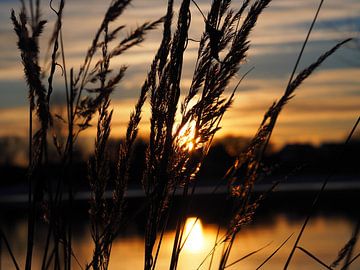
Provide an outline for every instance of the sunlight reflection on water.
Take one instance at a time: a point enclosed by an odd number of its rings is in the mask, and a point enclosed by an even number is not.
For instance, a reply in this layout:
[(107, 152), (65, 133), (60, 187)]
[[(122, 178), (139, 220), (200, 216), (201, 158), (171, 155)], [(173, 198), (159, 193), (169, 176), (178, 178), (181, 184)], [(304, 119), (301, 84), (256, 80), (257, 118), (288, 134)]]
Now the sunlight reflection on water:
[[(302, 219), (292, 220), (281, 214), (276, 214), (271, 221), (260, 221), (243, 229), (237, 237), (228, 261), (229, 264), (251, 252), (256, 250), (270, 243), (268, 247), (227, 269), (255, 269), (292, 233), (297, 233), (301, 225)], [(337, 216), (318, 216), (313, 218), (306, 230), (300, 245), (306, 248), (325, 262), (330, 264), (336, 257), (338, 252), (350, 237), (354, 223), (345, 217)], [(194, 235), (188, 237), (189, 243), (184, 248), (181, 254), (178, 269), (183, 270), (196, 269), (211, 250), (215, 242), (218, 227), (213, 224), (207, 224), (203, 221), (199, 220), (195, 225), (192, 231)], [(116, 240), (113, 246), (110, 269), (143, 269), (143, 260), (144, 256), (143, 245), (143, 238), (139, 232), (128, 236), (123, 236)], [(74, 252), (82, 266), (89, 262), (93, 248), (87, 225), (83, 224), (74, 233)], [(24, 262), (26, 229), (25, 222), (20, 222), (13, 226), (11, 230), (7, 229), (7, 233), (16, 255), (22, 267)], [(156, 269), (168, 269), (170, 261), (174, 235), (174, 231), (169, 231), (165, 234)], [(295, 239), (294, 235), (287, 244), (262, 269), (278, 270), (282, 268), (291, 247)], [(319, 265), (310, 258), (297, 251), (290, 269), (320, 269)], [(38, 247), (45, 241), (41, 238), (36, 240), (38, 244), (35, 254), (34, 269), (39, 269), (42, 250)], [(3, 248), (1, 262), (2, 269), (13, 269), (9, 258)], [(213, 260), (213, 269), (215, 269), (220, 260), (222, 245), (218, 245)], [(210, 256), (209, 257), (200, 269), (209, 269)], [(188, 219), (188, 226), (192, 226), (195, 219)], [(360, 262), (356, 262), (351, 269), (358, 269)], [(224, 235), (225, 229), (220, 229), (220, 237)], [(74, 261), (74, 269), (81, 269)], [(359, 252), (359, 244), (354, 253)]]
[(201, 220), (195, 217), (190, 217), (186, 219), (184, 234), (183, 248), (184, 252), (194, 253), (198, 253), (205, 248), (204, 247), (204, 235), (203, 228)]
[[(301, 222), (292, 222), (280, 215), (275, 217), (272, 224), (262, 224), (253, 226), (249, 226), (242, 231), (237, 238), (228, 262), (229, 264), (251, 252), (271, 243), (269, 247), (239, 263), (226, 269), (255, 269), (287, 238), (290, 234), (298, 231)], [(309, 224), (301, 244), (326, 262), (331, 263), (336, 257), (339, 250), (348, 239), (351, 234), (352, 226), (350, 222), (340, 218), (317, 217)], [(209, 224), (204, 224), (202, 232), (203, 249), (193, 253), (191, 249), (185, 249), (180, 256), (179, 269), (183, 270), (196, 269), (211, 250), (215, 242), (217, 231), (217, 226)], [(128, 253), (133, 253), (133, 249), (129, 248), (127, 252), (121, 247), (127, 245), (120, 240), (115, 246), (114, 252), (119, 255), (118, 260), (113, 260), (114, 266), (124, 269), (135, 269), (134, 266), (137, 265), (136, 269), (142, 269), (142, 261), (138, 262), (138, 258), (141, 258), (142, 252), (136, 256)], [(168, 232), (165, 236), (163, 246), (158, 264), (158, 269), (168, 269), (171, 255), (172, 246), (173, 232)], [(281, 269), (283, 266), (295, 238), (294, 236), (282, 250), (267, 264), (262, 269)], [(317, 269), (320, 267), (310, 259), (299, 252), (297, 252), (291, 269)], [(222, 248), (221, 244), (216, 250), (213, 260), (213, 266), (215, 270), (220, 258)], [(140, 251), (142, 249), (142, 240), (137, 237), (133, 244), (137, 243)], [(200, 269), (209, 269), (210, 258), (209, 257)], [(134, 261), (127, 260), (126, 264), (120, 257), (128, 258), (133, 255)], [(222, 229), (219, 236), (224, 236), (225, 231)], [(121, 249), (125, 251), (122, 255)], [(118, 254), (115, 250), (119, 250)]]

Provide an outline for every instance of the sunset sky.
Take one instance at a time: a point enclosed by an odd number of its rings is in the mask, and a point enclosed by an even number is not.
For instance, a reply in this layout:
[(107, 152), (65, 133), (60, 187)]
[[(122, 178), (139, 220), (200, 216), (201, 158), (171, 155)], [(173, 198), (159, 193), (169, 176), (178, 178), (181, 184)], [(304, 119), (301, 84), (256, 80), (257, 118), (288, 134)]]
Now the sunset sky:
[[(354, 41), (338, 51), (314, 74), (299, 88), (294, 99), (290, 102), (281, 115), (273, 136), (273, 142), (278, 145), (291, 142), (303, 142), (342, 141), (360, 113), (360, 0), (326, 0), (306, 50), (300, 66), (305, 67), (340, 40), (350, 37), (355, 37)], [(251, 37), (252, 42), (247, 61), (240, 70), (239, 79), (251, 66), (255, 68), (246, 78), (239, 88), (235, 103), (225, 116), (218, 137), (226, 135), (245, 136), (253, 136), (267, 107), (280, 96), (287, 83), (289, 75), (318, 4), (319, 0), (274, 0), (262, 15)], [(10, 9), (19, 9), (19, 3), (12, 0), (1, 0), (0, 8), (0, 136), (27, 136), (27, 90), (24, 80), (19, 52), (16, 46), (16, 39), (10, 20)], [(114, 63), (114, 67), (126, 64), (129, 68), (124, 80), (114, 94), (112, 105), (115, 111), (113, 122), (113, 135), (119, 137), (124, 133), (125, 126), (160, 40), (161, 28), (150, 33), (143, 44), (133, 49)], [(110, 1), (80, 0), (72, 0), (66, 2), (64, 21), (64, 39), (68, 65), (78, 69), (95, 32)], [(156, 19), (165, 14), (166, 0), (135, 0), (122, 17), (120, 23), (129, 26), (127, 31), (144, 22)], [(198, 44), (190, 41), (185, 57), (182, 85), (182, 90), (185, 94), (189, 86)], [(192, 26), (189, 37), (198, 40), (205, 26), (197, 9), (192, 5)], [(46, 51), (46, 43), (53, 24), (54, 16), (43, 0), (43, 17), (49, 21), (47, 28), (43, 36), (42, 51)], [(145, 112), (141, 132), (144, 136), (149, 130), (149, 113)], [(61, 96), (63, 92), (63, 85), (59, 79), (55, 85), (54, 98)], [(204, 13), (208, 10), (210, 0), (196, 0)], [(235, 0), (234, 5), (240, 5), (241, 0)]]

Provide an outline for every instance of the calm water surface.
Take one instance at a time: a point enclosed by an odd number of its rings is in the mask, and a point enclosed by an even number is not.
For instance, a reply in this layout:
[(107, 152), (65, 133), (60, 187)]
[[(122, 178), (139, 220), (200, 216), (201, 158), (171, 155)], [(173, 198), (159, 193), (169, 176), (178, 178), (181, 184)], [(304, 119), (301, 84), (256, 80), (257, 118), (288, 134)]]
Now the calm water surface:
[[(240, 232), (229, 259), (229, 263), (233, 262), (249, 253), (267, 245), (268, 246), (256, 254), (226, 269), (255, 269), (290, 235), (299, 231), (303, 218), (299, 216), (293, 218), (290, 212), (275, 213), (258, 216), (255, 223), (249, 225)], [(318, 214), (312, 219), (300, 244), (308, 250), (329, 264), (336, 258), (338, 252), (350, 237), (356, 221), (350, 215), (338, 214)], [(201, 218), (199, 223), (195, 225), (191, 233), (180, 257), (179, 270), (196, 269), (211, 250), (216, 238), (217, 228), (215, 224), (207, 223)], [(144, 254), (142, 233), (136, 224), (129, 228), (127, 233), (119, 238), (113, 245), (110, 269), (142, 269)], [(24, 255), (26, 251), (26, 220), (21, 215), (11, 216), (7, 219), (2, 215), (1, 223), (14, 250), (15, 255), (22, 267), (24, 266)], [(80, 264), (84, 266), (90, 259), (93, 247), (90, 241), (89, 228), (85, 221), (78, 219), (74, 225), (74, 252)], [(168, 269), (172, 247), (173, 231), (166, 231), (158, 262), (158, 269)], [(295, 240), (295, 235), (262, 269), (278, 270), (282, 268), (291, 246)], [(290, 269), (323, 269), (319, 265), (300, 251), (297, 251)], [(39, 228), (35, 256), (34, 269), (40, 269), (40, 260), (42, 252), (42, 245), (45, 241), (46, 230)], [(1, 253), (1, 269), (14, 269), (7, 252), (2, 244)], [(213, 266), (218, 264), (222, 248), (220, 244), (216, 250), (213, 262)], [(200, 269), (209, 269), (210, 259), (207, 259)], [(360, 260), (359, 259), (350, 269), (360, 269)], [(78, 265), (74, 263), (74, 269), (81, 269)], [(358, 244), (354, 254), (360, 249)], [(225, 234), (223, 228), (219, 235)], [(191, 219), (188, 226), (192, 227)]]

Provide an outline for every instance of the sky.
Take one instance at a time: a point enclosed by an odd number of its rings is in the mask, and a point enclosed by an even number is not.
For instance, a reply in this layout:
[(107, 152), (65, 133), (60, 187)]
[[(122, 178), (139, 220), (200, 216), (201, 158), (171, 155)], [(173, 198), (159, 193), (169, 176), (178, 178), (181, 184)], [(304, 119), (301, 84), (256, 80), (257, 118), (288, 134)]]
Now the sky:
[[(271, 141), (276, 145), (299, 142), (316, 144), (332, 141), (343, 141), (360, 113), (360, 0), (326, 0), (321, 11), (300, 65), (301, 69), (312, 63), (322, 53), (329, 49), (339, 41), (352, 36), (355, 40), (339, 50), (330, 58), (297, 90), (296, 95), (286, 107), (280, 116)], [(261, 16), (251, 36), (251, 45), (246, 62), (242, 66), (234, 82), (252, 67), (255, 68), (245, 79), (239, 87), (234, 103), (223, 119), (222, 128), (218, 133), (217, 138), (228, 135), (250, 137), (254, 135), (267, 108), (281, 96), (319, 2), (318, 0), (274, 0)], [(16, 136), (27, 137), (27, 89), (25, 84), (19, 52), (16, 46), (16, 39), (10, 20), (10, 9), (19, 10), (19, 3), (15, 1), (0, 0), (0, 137)], [(114, 62), (115, 68), (123, 64), (130, 66), (124, 79), (113, 95), (112, 105), (114, 112), (112, 131), (115, 137), (123, 136), (126, 125), (149, 66), (160, 41), (161, 28), (150, 33), (142, 44), (134, 48)], [(67, 65), (78, 69), (95, 32), (110, 1), (82, 0), (74, 0), (66, 2), (64, 20), (64, 40)], [(132, 4), (117, 23), (128, 25), (124, 34), (147, 21), (155, 20), (166, 13), (166, 0), (133, 0)], [(190, 41), (186, 52), (182, 83), (182, 93), (185, 94), (189, 86), (198, 44)], [(203, 19), (194, 5), (191, 5), (192, 25), (189, 36), (194, 39), (199, 39), (204, 27)], [(46, 51), (47, 40), (53, 26), (54, 16), (47, 5), (48, 1), (43, 1), (43, 17), (49, 21), (41, 42), (41, 51)], [(149, 118), (148, 105), (144, 112), (143, 122), (140, 131), (142, 137), (149, 133)], [(60, 79), (55, 82), (54, 98), (62, 96), (64, 89)], [(198, 0), (197, 2), (204, 13), (208, 11), (210, 0)], [(95, 129), (91, 129), (83, 135), (91, 138)], [(241, 5), (241, 0), (233, 0), (234, 7)], [(59, 70), (56, 74), (61, 78)], [(180, 1), (175, 1), (178, 7)]]

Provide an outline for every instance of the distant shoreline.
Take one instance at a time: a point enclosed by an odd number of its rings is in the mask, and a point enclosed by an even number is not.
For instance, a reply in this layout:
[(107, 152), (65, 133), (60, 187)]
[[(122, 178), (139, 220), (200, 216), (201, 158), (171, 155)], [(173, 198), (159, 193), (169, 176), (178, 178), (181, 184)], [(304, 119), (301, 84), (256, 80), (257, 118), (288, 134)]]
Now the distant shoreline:
[[(302, 176), (292, 177), (287, 181), (282, 182), (274, 189), (273, 194), (285, 193), (312, 193), (317, 191), (321, 188), (325, 175), (314, 176)], [(357, 175), (349, 176), (340, 176), (338, 175), (330, 178), (326, 188), (327, 191), (336, 192), (360, 192), (360, 179)], [(0, 190), (0, 204), (23, 203), (27, 203), (28, 200), (28, 196), (25, 185), (20, 185), (16, 187), (6, 188)], [(220, 185), (216, 188), (216, 180), (207, 180), (200, 182), (195, 191), (195, 196), (226, 195), (228, 191), (226, 185)], [(264, 193), (271, 189), (275, 181), (280, 180), (285, 177), (269, 177), (254, 187), (254, 193)], [(130, 186), (125, 195), (129, 199), (145, 198), (144, 192), (140, 186)], [(81, 190), (75, 193), (75, 200), (80, 201), (86, 201), (90, 200), (90, 191), (86, 190)], [(105, 198), (111, 199), (112, 195), (112, 191), (105, 191)], [(180, 188), (175, 195), (179, 195), (183, 192)], [(66, 195), (64, 199), (66, 200)]]

